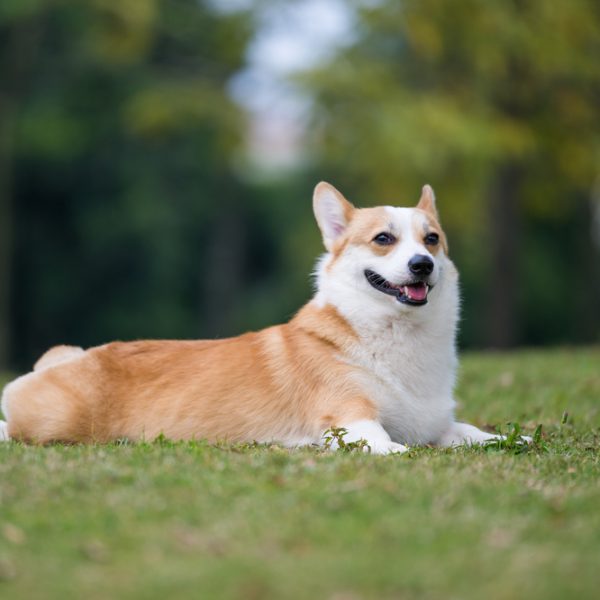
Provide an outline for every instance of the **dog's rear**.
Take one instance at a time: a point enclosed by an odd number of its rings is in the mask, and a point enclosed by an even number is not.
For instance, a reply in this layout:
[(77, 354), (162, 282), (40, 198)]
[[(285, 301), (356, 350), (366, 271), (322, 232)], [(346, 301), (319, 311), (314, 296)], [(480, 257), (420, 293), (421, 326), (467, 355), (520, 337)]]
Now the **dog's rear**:
[(82, 348), (67, 346), (57, 346), (46, 352), (36, 363), (33, 371), (16, 379), (5, 387), (2, 396), (2, 410), (9, 423), (1, 422), (0, 433), (7, 439), (11, 438), (44, 443), (57, 440), (76, 442), (81, 440), (81, 433), (78, 429), (75, 415), (88, 394), (93, 394), (93, 381), (80, 376), (89, 375), (85, 360), (86, 354)]
[[(36, 362), (32, 373), (19, 378), (5, 387), (2, 396), (2, 412), (7, 419), (10, 412), (12, 416), (11, 420), (19, 430), (24, 429), (22, 424), (28, 423), (26, 430), (33, 427), (41, 433), (42, 437), (52, 439), (57, 427), (64, 428), (65, 414), (61, 415), (61, 402), (47, 405), (46, 400), (52, 402), (52, 394), (47, 388), (43, 379), (36, 375), (48, 368), (71, 361), (84, 355), (85, 351), (79, 347), (61, 345), (51, 348)], [(24, 392), (32, 398), (32, 402), (16, 405), (11, 401), (19, 392)], [(10, 439), (8, 423), (0, 420), (0, 441), (5, 441)], [(40, 427), (40, 420), (45, 421), (45, 425)], [(42, 401), (41, 406), (36, 398)], [(57, 421), (57, 412), (59, 416)], [(54, 422), (54, 426), (50, 423)]]
[(34, 365), (34, 371), (38, 371), (73, 359), (82, 356), (85, 352), (82, 347), (60, 345), (52, 348), (45, 353)]

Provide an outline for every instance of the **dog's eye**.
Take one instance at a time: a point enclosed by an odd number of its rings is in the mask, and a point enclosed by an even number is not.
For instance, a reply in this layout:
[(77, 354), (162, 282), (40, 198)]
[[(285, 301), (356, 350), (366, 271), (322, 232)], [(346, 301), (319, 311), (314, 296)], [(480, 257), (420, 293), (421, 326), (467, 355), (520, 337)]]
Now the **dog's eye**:
[(439, 242), (439, 235), (436, 233), (430, 233), (425, 236), (424, 241), (426, 245), (434, 246), (438, 244)]
[(385, 246), (386, 245), (390, 245), (396, 242), (396, 238), (391, 234), (386, 232), (383, 232), (378, 234), (374, 237), (372, 241), (379, 245)]

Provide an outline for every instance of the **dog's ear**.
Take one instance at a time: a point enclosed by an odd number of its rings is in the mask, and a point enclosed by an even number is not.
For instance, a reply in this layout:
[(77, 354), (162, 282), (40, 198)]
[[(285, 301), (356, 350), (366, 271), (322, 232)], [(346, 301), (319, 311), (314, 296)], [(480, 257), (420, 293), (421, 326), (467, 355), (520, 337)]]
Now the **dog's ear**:
[(437, 221), (439, 219), (437, 210), (436, 205), (436, 201), (434, 191), (430, 185), (427, 184), (422, 187), (422, 193), (419, 201), (416, 207), (434, 216)]
[(331, 251), (334, 243), (345, 231), (355, 209), (353, 205), (345, 199), (343, 195), (334, 187), (328, 183), (324, 182), (320, 182), (315, 188), (313, 198), (313, 208), (315, 216), (323, 237), (323, 241), (327, 250)]

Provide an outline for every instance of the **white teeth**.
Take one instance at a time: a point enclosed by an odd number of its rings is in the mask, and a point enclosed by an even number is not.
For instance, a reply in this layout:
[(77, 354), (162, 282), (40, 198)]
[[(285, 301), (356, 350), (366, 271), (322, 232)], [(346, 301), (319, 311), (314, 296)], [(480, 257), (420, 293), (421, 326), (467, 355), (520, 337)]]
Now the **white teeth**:
[(409, 296), (408, 287), (409, 286), (405, 286), (401, 289), (403, 289), (403, 293), (407, 296)]

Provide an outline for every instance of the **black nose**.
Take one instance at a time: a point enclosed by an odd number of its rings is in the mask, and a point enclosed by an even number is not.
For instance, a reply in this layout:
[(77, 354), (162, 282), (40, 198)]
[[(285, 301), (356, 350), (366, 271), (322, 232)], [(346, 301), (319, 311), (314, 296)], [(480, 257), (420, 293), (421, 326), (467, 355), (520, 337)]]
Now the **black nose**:
[(429, 256), (416, 254), (408, 261), (408, 266), (410, 270), (413, 274), (422, 276), (431, 274), (433, 270), (434, 266), (433, 260)]

